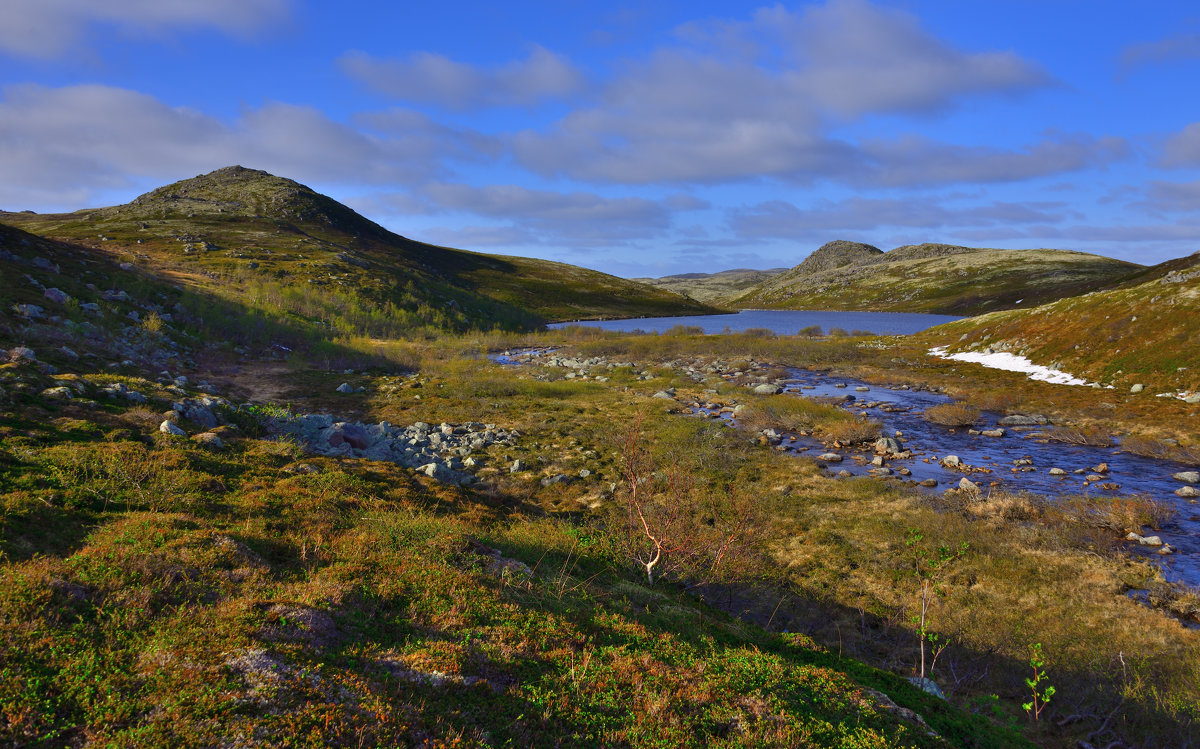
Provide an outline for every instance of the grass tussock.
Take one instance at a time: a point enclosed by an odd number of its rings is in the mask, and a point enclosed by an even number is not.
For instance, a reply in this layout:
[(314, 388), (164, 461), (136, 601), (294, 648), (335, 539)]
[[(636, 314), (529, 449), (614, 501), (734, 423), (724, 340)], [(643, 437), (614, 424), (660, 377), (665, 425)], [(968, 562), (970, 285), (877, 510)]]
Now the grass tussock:
[(1123, 437), (1120, 442), (1120, 447), (1123, 452), (1158, 459), (1169, 460), (1192, 465), (1200, 465), (1200, 445), (1181, 445), (1175, 442), (1166, 442), (1153, 438), (1135, 434)]
[(979, 409), (970, 405), (959, 403), (947, 403), (933, 406), (925, 410), (924, 417), (931, 422), (948, 427), (966, 427), (971, 426), (978, 422), (980, 415)]
[(863, 418), (850, 418), (821, 425), (819, 432), (820, 437), (826, 444), (835, 445), (856, 445), (876, 440), (881, 436), (882, 425), (878, 422)]
[(1115, 443), (1110, 431), (1101, 427), (1089, 426), (1070, 427), (1066, 426), (1055, 426), (1044, 430), (1045, 436), (1051, 440), (1070, 444), (1100, 447), (1113, 447)]
[(826, 425), (851, 420), (844, 410), (830, 404), (821, 403), (811, 399), (783, 395), (761, 397), (744, 404), (745, 408), (738, 418), (743, 425), (754, 430), (760, 430), (769, 428), (781, 431), (793, 431), (810, 430), (819, 425)]

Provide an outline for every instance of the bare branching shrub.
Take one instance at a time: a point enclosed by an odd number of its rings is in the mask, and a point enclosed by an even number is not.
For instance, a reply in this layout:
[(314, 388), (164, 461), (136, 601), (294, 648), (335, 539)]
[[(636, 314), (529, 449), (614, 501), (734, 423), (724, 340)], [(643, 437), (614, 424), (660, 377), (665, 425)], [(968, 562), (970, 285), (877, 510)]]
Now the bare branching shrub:
[(694, 473), (675, 461), (660, 467), (652, 455), (639, 418), (618, 440), (622, 484), (619, 490), (620, 505), (611, 521), (623, 553), (641, 568), (649, 585), (666, 577), (694, 586), (733, 581), (743, 564), (755, 556), (755, 541), (759, 524), (756, 498), (738, 492), (701, 485)]
[(965, 427), (973, 425), (979, 420), (979, 409), (969, 405), (960, 403), (947, 403), (933, 406), (925, 410), (924, 416), (927, 420), (940, 425), (950, 427)]
[(1115, 444), (1111, 434), (1107, 431), (1098, 427), (1052, 427), (1044, 431), (1045, 436), (1051, 440), (1070, 444), (1101, 447), (1110, 447)]
[(876, 440), (880, 436), (882, 427), (879, 422), (860, 418), (854, 418), (823, 424), (820, 428), (820, 436), (824, 442), (845, 445), (857, 444)]

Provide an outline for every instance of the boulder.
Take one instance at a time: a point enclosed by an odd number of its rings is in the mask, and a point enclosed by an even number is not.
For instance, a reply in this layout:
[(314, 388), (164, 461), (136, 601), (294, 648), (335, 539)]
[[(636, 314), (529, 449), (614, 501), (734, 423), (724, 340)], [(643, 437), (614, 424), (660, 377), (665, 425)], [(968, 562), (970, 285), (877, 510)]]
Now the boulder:
[(11, 362), (28, 362), (37, 361), (37, 358), (33, 350), (23, 346), (19, 346), (8, 350), (7, 357)]
[(1143, 384), (1139, 383), (1134, 385), (1130, 388), (1130, 392), (1135, 394), (1143, 392), (1145, 388)]
[(894, 454), (902, 452), (904, 448), (902, 444), (898, 439), (891, 437), (880, 437), (873, 445), (874, 450), (879, 453), (890, 454)]
[(159, 431), (164, 434), (175, 437), (179, 437), (186, 436), (186, 432), (182, 429), (170, 421), (165, 420), (160, 424)]
[(1019, 414), (1016, 414), (1000, 418), (997, 423), (1002, 426), (1026, 426), (1045, 425), (1050, 422), (1045, 416), (1038, 414), (1025, 415)]
[(52, 302), (60, 305), (65, 304), (71, 300), (71, 296), (56, 288), (49, 288), (44, 291), (44, 297)]
[(856, 392), (870, 392), (870, 387), (863, 385), (861, 385), (854, 388)]
[(1006, 433), (1005, 429), (999, 428), (995, 428), (997, 429), (982, 430), (981, 435), (989, 437), (998, 438), (1004, 437)]
[(515, 473), (523, 471), (527, 469), (526, 464), (522, 460), (518, 459), (513, 461), (509, 468), (509, 473)]
[(665, 391), (658, 391), (651, 397), (659, 399), (673, 400), (673, 396), (669, 393)]
[(1185, 472), (1174, 473), (1173, 478), (1182, 482), (1192, 484), (1200, 483), (1200, 472), (1194, 471), (1183, 471)]
[(203, 432), (193, 436), (192, 440), (204, 446), (212, 449), (219, 450), (224, 448), (224, 443), (217, 434), (210, 432)]
[(1056, 476), (1063, 476), (1068, 475), (1066, 471), (1058, 467), (1054, 467), (1049, 470), (1049, 475)]
[(371, 441), (366, 429), (359, 424), (340, 422), (332, 426), (328, 439), (328, 445), (335, 448), (343, 444), (355, 449), (364, 450), (370, 447)]
[(60, 386), (45, 389), (41, 392), (42, 397), (52, 400), (69, 400), (73, 398), (74, 394), (69, 388)]
[(960, 491), (969, 492), (978, 492), (980, 488), (977, 484), (971, 481), (968, 478), (964, 477), (959, 480), (958, 488)]
[(1187, 403), (1190, 404), (1200, 404), (1200, 393), (1194, 393), (1182, 399)]
[(961, 459), (955, 455), (947, 455), (940, 461), (943, 466), (950, 467), (960, 467), (962, 463)]
[(1175, 494), (1180, 497), (1191, 498), (1200, 497), (1200, 490), (1199, 490), (1192, 486), (1185, 486), (1176, 490)]
[(826, 462), (836, 463), (842, 461), (843, 457), (839, 454), (831, 452), (827, 452), (818, 456), (818, 460)]
[(761, 384), (753, 388), (753, 393), (761, 395), (772, 395), (781, 393), (783, 390), (780, 386), (773, 384)]
[(336, 388), (336, 392), (343, 394), (351, 394), (355, 392), (355, 389), (348, 383), (343, 383)]

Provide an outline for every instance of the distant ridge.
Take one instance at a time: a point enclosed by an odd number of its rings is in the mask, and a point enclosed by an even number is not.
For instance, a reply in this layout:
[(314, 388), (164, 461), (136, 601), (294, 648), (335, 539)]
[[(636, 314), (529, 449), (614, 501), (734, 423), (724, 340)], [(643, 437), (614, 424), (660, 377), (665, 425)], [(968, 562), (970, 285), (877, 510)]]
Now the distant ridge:
[(1009, 250), (966, 247), (934, 243), (906, 245), (887, 252), (868, 244), (839, 240), (824, 244), (798, 265), (737, 294), (711, 300), (733, 308), (812, 309), (917, 312), (971, 315), (1023, 305), (1029, 306), (1110, 286), (1136, 274), (1143, 266), (1087, 253), (1049, 249)]

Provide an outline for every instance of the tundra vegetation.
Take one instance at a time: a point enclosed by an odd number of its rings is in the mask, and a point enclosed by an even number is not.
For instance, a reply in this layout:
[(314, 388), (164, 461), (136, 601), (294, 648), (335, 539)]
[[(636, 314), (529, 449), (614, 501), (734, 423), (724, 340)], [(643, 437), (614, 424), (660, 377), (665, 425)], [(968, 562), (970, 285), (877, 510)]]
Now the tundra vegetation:
[[(413, 286), (427, 302), (386, 307), (348, 285), (270, 284), (251, 270), (172, 260), (150, 235), (69, 245), (0, 226), (0, 303), (0, 743), (17, 746), (883, 746), (1182, 745), (1195, 744), (1200, 708), (1200, 637), (1182, 624), (1200, 613), (1196, 592), (1168, 584), (1154, 565), (1120, 549), (1125, 530), (1166, 523), (1169, 510), (1143, 498), (933, 494), (870, 478), (842, 479), (755, 438), (758, 429), (802, 430), (836, 443), (870, 441), (879, 428), (828, 403), (751, 392), (751, 371), (778, 378), (788, 365), (822, 368), (870, 379), (927, 383), (976, 408), (1038, 409), (1070, 429), (1105, 426), (1142, 450), (1196, 450), (1183, 402), (1115, 390), (1067, 389), (925, 356), (925, 340), (857, 336), (701, 335), (685, 327), (665, 335), (616, 335), (585, 328), (523, 333), (519, 305), (508, 330), (479, 324), (495, 297), (457, 295), (457, 309)], [(446, 481), (398, 462), (325, 449), (279, 426), (319, 413), (375, 428), (423, 424), (424, 444), (502, 430), (512, 439), (484, 441), (456, 459), (471, 480)], [(488, 354), (521, 347), (558, 347), (556, 354), (595, 365), (500, 366)], [(740, 410), (740, 428), (694, 414), (693, 403)], [(707, 377), (704, 366), (723, 360), (730, 377)], [(1148, 590), (1148, 606), (1125, 593)]]

